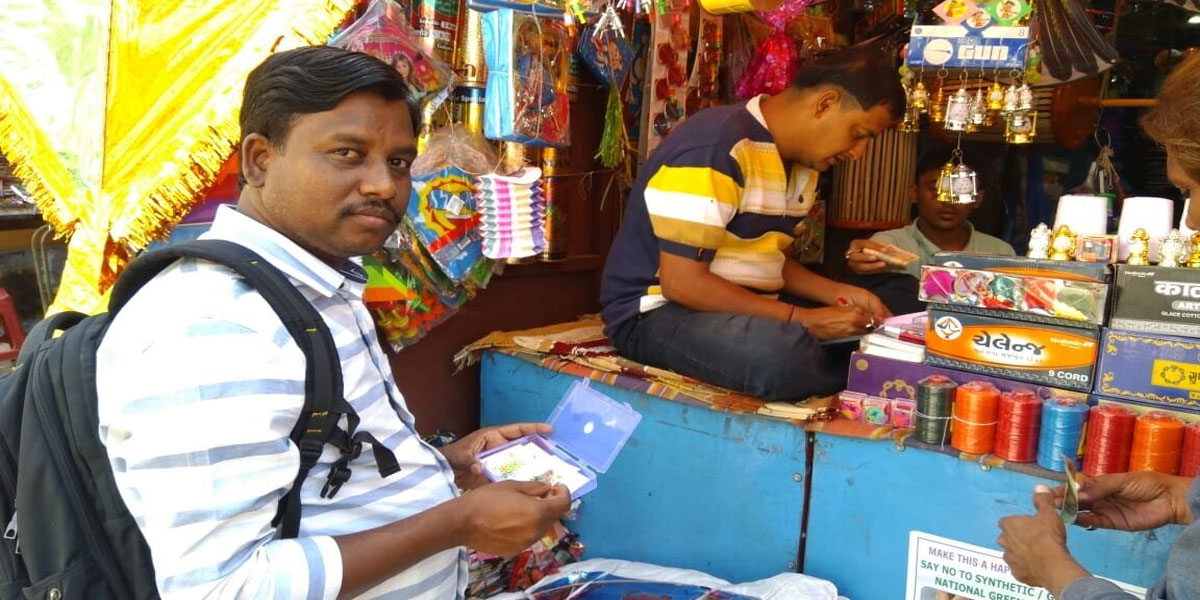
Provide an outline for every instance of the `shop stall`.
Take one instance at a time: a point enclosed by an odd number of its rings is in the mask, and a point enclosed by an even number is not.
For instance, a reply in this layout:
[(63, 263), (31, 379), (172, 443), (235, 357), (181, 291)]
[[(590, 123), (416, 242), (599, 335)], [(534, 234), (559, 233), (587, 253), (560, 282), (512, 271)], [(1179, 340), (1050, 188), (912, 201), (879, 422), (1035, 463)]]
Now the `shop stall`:
[[(1182, 48), (1200, 41), (1200, 7), (1153, 2), (1032, 0), (859, 1), (765, 0), (316, 0), (267, 4), (235, 36), (190, 5), (160, 16), (138, 12), (153, 3), (114, 3), (115, 25), (90, 3), (78, 22), (57, 31), (41, 23), (36, 2), (12, 10), (33, 43), (0, 47), (0, 65), (24, 66), (0, 76), (0, 151), (16, 168), (0, 167), (0, 266), (16, 301), (0, 289), (0, 364), (41, 315), (67, 309), (96, 312), (122, 268), (141, 251), (202, 235), (215, 208), (237, 200), (236, 118), (239, 87), (250, 69), (272, 50), (321, 42), (381, 58), (403, 75), (419, 117), (411, 196), (401, 223), (383, 249), (362, 259), (369, 278), (365, 296), (397, 380), (426, 435), (441, 443), (481, 426), (576, 417), (584, 439), (597, 428), (616, 436), (599, 454), (555, 436), (526, 440), (572, 469), (573, 515), (515, 560), (473, 554), (471, 596), (518, 591), (585, 555), (696, 571), (737, 583), (797, 572), (831, 582), (846, 598), (934, 599), (940, 593), (981, 600), (1047, 597), (1013, 578), (995, 542), (1001, 517), (1031, 512), (1032, 488), (1145, 469), (1193, 478), (1200, 470), (1200, 236), (1180, 222), (1184, 200), (1166, 185), (1162, 152), (1131, 131)], [(920, 268), (912, 299), (928, 310), (896, 317), (853, 339), (844, 392), (797, 402), (767, 402), (619, 356), (598, 317), (599, 279), (639, 168), (686, 119), (702, 110), (784, 91), (805, 62), (849, 46), (870, 46), (894, 66), (905, 93), (904, 117), (869, 144), (858, 161), (842, 161), (817, 183), (787, 253), (833, 279), (850, 279), (847, 248), (857, 239), (914, 223), (914, 175), (922, 149), (945, 148), (932, 192), (942, 207), (973, 206), (971, 230), (994, 234), (1020, 253), (1007, 257), (950, 250), (919, 266), (913, 253), (894, 246), (877, 252), (895, 273)], [(1091, 571), (1135, 591), (1158, 579), (1180, 526), (1133, 534), (1068, 527), (1070, 551)], [(96, 61), (42, 78), (40, 54), (67, 47)], [(583, 386), (597, 402), (629, 422), (617, 427), (566, 401)], [(137, 27), (164, 27), (167, 22), (193, 24), (153, 48), (139, 47)], [(492, 479), (553, 479), (524, 471), (488, 460)], [(166, 55), (191, 65), (191, 78), (158, 66)], [(109, 100), (65, 120), (88, 93)], [(248, 10), (225, 1), (226, 18)], [(59, 39), (66, 30), (81, 38), (73, 47)]]

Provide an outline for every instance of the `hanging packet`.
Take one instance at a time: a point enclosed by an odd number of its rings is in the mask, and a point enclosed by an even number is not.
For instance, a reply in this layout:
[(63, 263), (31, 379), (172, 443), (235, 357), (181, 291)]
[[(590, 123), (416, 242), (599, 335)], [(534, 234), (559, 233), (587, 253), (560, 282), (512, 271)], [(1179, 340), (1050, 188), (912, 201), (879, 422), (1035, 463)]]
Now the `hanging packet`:
[(570, 63), (570, 33), (561, 20), (541, 18), (511, 10), (496, 10), (483, 15), (484, 44), (488, 70), (484, 125), (485, 136), (490, 139), (514, 142), (543, 147), (566, 147), (569, 143), (569, 99), (567, 91)]
[(329, 41), (328, 45), (371, 55), (391, 65), (399, 71), (409, 88), (409, 100), (416, 104), (436, 108), (448, 95), (453, 82), (453, 72), (447, 65), (423, 52), (416, 36), (407, 19), (407, 11), (393, 0), (371, 0), (362, 17)]

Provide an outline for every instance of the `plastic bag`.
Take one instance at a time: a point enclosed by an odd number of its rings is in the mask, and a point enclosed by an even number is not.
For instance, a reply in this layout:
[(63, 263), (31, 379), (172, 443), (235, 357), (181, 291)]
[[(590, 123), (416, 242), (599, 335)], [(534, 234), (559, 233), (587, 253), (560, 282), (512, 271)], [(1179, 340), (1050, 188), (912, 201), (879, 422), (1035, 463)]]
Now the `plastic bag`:
[(743, 100), (762, 94), (777, 94), (788, 87), (795, 73), (800, 56), (800, 50), (798, 42), (786, 32), (788, 24), (809, 6), (814, 0), (786, 0), (779, 7), (768, 13), (755, 13), (772, 28), (772, 32), (756, 49), (749, 65), (737, 84), (736, 99)]
[(473, 176), (458, 167), (447, 166), (432, 173), (413, 177), (411, 196), (406, 215), (421, 243), (448, 277), (455, 282), (462, 281), (475, 263), (482, 260), (482, 239), (479, 229), (481, 216), (478, 207), (478, 190)]
[(509, 10), (496, 10), (483, 16), (485, 54), (489, 70), (487, 85), (484, 126), (485, 136), (490, 139), (515, 142), (544, 147), (566, 147), (569, 143), (569, 98), (567, 92), (571, 48), (569, 32), (561, 20), (542, 18)]
[(368, 54), (380, 59), (396, 68), (402, 75), (409, 87), (411, 101), (419, 105), (427, 104), (436, 108), (449, 94), (454, 75), (449, 66), (421, 51), (415, 32), (406, 20), (407, 11), (393, 0), (371, 0), (362, 17), (329, 41), (329, 45)]
[(568, 597), (574, 600), (605, 600), (632, 597), (649, 597), (667, 600), (699, 600), (705, 598), (722, 598), (728, 600), (838, 600), (836, 588), (831, 582), (801, 574), (782, 574), (759, 581), (735, 585), (698, 571), (658, 566), (644, 563), (606, 559), (592, 559), (564, 566), (557, 574), (548, 576), (522, 593), (496, 595), (493, 600), (560, 600)]

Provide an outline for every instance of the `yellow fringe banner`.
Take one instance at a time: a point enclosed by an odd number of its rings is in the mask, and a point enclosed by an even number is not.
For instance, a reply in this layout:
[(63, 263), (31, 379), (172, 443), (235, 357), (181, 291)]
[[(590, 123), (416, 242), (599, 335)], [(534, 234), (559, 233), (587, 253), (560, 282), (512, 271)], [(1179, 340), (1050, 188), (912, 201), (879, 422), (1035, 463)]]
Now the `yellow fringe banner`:
[(49, 8), (40, 0), (11, 0), (4, 16), (21, 30), (15, 39), (0, 44), (0, 147), (60, 237), (70, 237), (67, 263), (52, 311), (73, 310), (90, 313), (103, 309), (105, 292), (128, 261), (153, 241), (162, 237), (183, 217), (215, 179), (239, 137), (237, 117), (245, 75), (272, 52), (324, 41), (355, 6), (355, 0), (209, 0), (205, 2), (167, 3), (157, 0), (58, 0)]

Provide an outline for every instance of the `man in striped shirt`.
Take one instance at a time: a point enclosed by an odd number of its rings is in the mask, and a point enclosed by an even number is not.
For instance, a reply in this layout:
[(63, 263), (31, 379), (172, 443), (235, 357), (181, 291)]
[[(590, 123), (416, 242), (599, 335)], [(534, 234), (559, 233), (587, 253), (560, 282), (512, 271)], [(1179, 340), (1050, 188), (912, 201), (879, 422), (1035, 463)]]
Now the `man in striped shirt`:
[[(416, 114), (406, 103), (407, 89), (397, 71), (370, 56), (327, 47), (311, 47), (275, 54), (254, 70), (247, 80), (241, 114), (241, 194), (237, 208), (222, 207), (206, 237), (233, 241), (250, 248), (285, 274), (322, 315), (338, 348), (346, 399), (361, 419), (358, 430), (368, 432), (394, 452), (401, 471), (381, 478), (371, 451), (352, 460), (353, 475), (333, 498), (322, 498), (324, 478), (341, 453), (328, 445), (302, 487), (299, 537), (281, 540), (271, 523), (278, 501), (290, 488), (299, 466), (299, 451), (288, 436), (303, 408), (306, 358), (263, 298), (226, 268), (199, 260), (180, 260), (142, 288), (110, 326), (97, 355), (100, 428), (121, 494), (151, 549), (159, 591), (164, 598), (463, 598), (468, 576), (463, 545), (498, 554), (514, 554), (535, 541), (569, 506), (566, 488), (538, 483), (485, 483), (474, 457), (481, 451), (528, 433), (548, 431), (546, 425), (524, 424), (481, 430), (440, 451), (422, 442), (392, 375), (361, 297), (367, 277), (355, 257), (377, 250), (396, 226), (408, 200)], [(461, 496), (456, 481), (471, 492)]]
[[(818, 174), (840, 161), (858, 159), (869, 140), (899, 119), (906, 103), (897, 73), (886, 57), (871, 49), (852, 49), (826, 57), (799, 71), (789, 89), (777, 95), (699, 112), (675, 129), (648, 159), (630, 195), (626, 215), (608, 256), (600, 294), (606, 331), (623, 356), (770, 400), (801, 400), (811, 395), (833, 392), (845, 383), (846, 372), (833, 365), (820, 342), (864, 333), (890, 314), (872, 293), (813, 274), (790, 256), (795, 229), (814, 204)], [(780, 299), (781, 292), (800, 300), (799, 304)]]

